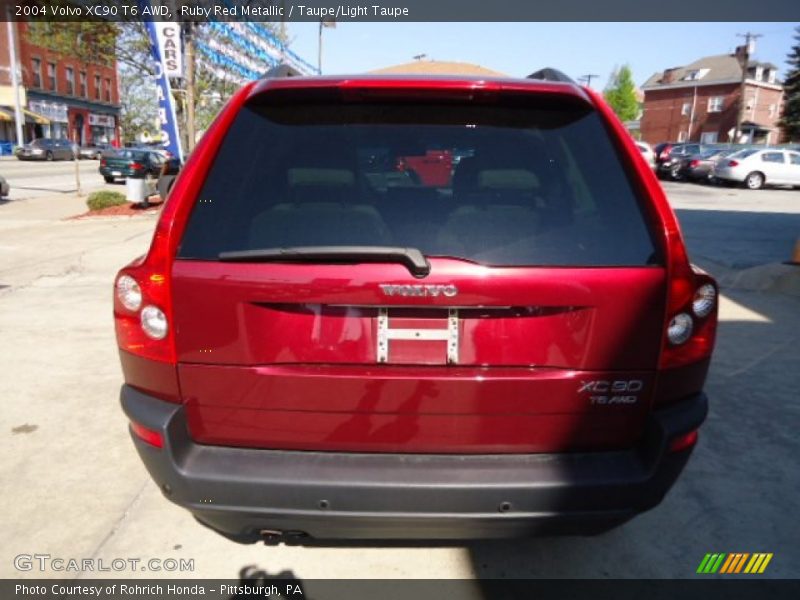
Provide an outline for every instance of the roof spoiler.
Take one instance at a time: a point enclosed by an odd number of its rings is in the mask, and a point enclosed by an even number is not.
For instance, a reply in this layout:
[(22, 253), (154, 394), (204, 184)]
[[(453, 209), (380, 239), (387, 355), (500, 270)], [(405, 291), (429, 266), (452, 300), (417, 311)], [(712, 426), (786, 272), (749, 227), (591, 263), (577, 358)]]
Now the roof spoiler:
[(576, 82), (562, 72), (556, 69), (550, 68), (543, 68), (536, 71), (526, 77), (530, 79), (541, 80), (553, 82), (570, 83), (574, 84)]

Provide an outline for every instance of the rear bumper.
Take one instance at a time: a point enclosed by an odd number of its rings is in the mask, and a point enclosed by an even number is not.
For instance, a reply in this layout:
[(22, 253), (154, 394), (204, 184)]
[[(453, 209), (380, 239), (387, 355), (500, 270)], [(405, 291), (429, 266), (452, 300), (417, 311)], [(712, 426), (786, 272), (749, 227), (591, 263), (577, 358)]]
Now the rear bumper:
[(235, 541), (252, 542), (263, 538), (261, 530), (281, 532), (272, 539), (288, 541), (359, 539), (458, 539), (506, 537), (546, 533), (592, 533), (602, 531), (658, 504), (674, 482), (688, 460), (692, 448), (671, 453), (666, 450), (671, 439), (698, 428), (707, 414), (707, 398), (701, 393), (651, 415), (642, 444), (630, 451), (560, 454), (496, 455), (419, 455), (335, 453), (263, 450), (198, 445), (188, 437), (183, 406), (164, 402), (123, 385), (121, 396), (123, 408), (130, 419), (162, 435), (164, 448), (159, 449), (132, 435), (136, 447), (150, 474), (168, 499), (189, 510), (202, 522)]

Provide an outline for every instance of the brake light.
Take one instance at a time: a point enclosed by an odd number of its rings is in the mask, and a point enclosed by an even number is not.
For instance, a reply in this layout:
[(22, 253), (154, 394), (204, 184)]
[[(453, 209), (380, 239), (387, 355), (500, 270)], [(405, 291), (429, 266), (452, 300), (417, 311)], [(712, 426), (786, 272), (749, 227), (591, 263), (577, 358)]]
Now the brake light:
[(145, 167), (141, 164), (136, 162), (134, 162), (130, 164), (130, 168), (134, 170), (137, 170), (142, 169)]
[(101, 159), (100, 165), (102, 166), (106, 166), (107, 164), (107, 163), (106, 159)]
[(131, 431), (141, 440), (159, 449), (163, 448), (163, 439), (160, 432), (147, 428), (136, 422), (132, 421), (130, 423)]
[[(175, 332), (171, 290), (171, 268), (176, 251), (194, 202), (204, 181), (202, 174), (207, 172), (221, 142), (233, 119), (248, 96), (254, 84), (250, 83), (234, 95), (200, 141), (176, 180), (158, 221), (148, 253), (122, 269), (115, 280), (114, 313), (117, 342), (121, 351), (128, 353), (135, 359), (131, 372), (139, 386), (144, 382), (151, 386), (150, 391), (166, 399), (177, 400)], [(142, 167), (140, 163), (133, 163), (131, 168)], [(131, 382), (126, 371), (126, 381)]]
[(698, 166), (700, 163), (700, 161), (695, 159), (690, 161), (689, 166), (693, 168)]
[(730, 167), (735, 167), (739, 165), (738, 161), (734, 160), (729, 160), (727, 164)]

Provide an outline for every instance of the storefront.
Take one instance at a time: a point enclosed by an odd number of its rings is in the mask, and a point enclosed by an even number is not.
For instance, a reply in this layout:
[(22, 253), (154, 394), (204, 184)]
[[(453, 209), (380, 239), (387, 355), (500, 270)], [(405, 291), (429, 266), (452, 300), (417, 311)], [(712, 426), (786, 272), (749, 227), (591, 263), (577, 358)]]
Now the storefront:
[(68, 106), (63, 103), (40, 100), (29, 100), (28, 105), (29, 111), (45, 118), (49, 123), (38, 123), (25, 125), (28, 130), (25, 136), (26, 140), (44, 137), (56, 139), (68, 138)]
[(90, 130), (90, 136), (93, 143), (112, 143), (116, 138), (116, 121), (114, 115), (107, 114), (89, 113), (88, 118), (88, 123)]

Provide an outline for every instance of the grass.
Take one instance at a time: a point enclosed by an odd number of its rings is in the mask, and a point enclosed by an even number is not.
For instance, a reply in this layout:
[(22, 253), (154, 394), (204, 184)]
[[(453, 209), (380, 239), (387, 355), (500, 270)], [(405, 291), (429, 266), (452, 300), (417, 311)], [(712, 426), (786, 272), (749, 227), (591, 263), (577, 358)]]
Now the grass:
[(104, 191), (97, 191), (90, 194), (87, 200), (87, 205), (91, 211), (99, 210), (113, 206), (117, 206), (127, 204), (127, 200), (124, 194), (114, 191), (102, 190)]

